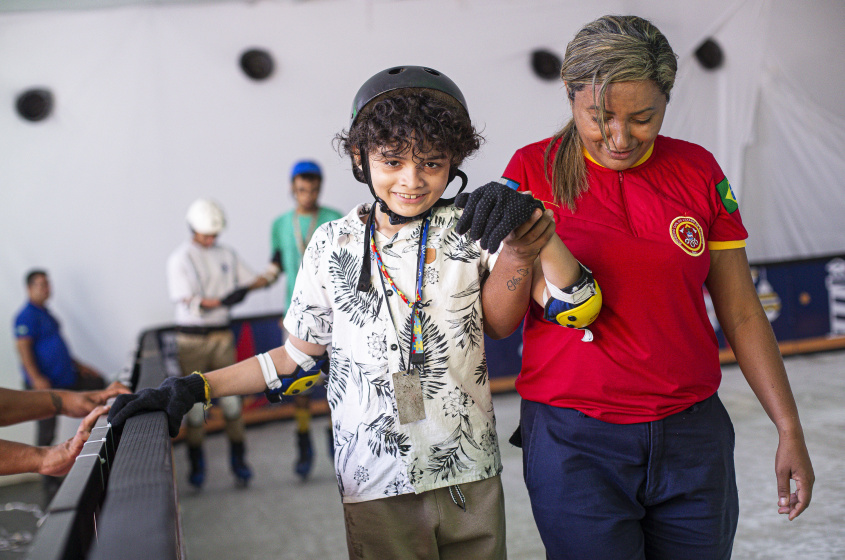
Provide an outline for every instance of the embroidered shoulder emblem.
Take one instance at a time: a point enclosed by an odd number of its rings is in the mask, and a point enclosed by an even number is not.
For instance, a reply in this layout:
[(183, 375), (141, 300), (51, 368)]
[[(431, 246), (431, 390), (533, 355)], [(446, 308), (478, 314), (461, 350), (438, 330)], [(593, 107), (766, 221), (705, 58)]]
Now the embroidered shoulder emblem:
[(715, 186), (719, 193), (724, 206), (728, 213), (734, 213), (738, 208), (738, 203), (727, 178), (725, 178)]
[(704, 233), (701, 227), (694, 218), (686, 216), (680, 216), (671, 221), (670, 228), (670, 235), (674, 243), (681, 247), (684, 251), (692, 256), (699, 256), (703, 253), (705, 246)]

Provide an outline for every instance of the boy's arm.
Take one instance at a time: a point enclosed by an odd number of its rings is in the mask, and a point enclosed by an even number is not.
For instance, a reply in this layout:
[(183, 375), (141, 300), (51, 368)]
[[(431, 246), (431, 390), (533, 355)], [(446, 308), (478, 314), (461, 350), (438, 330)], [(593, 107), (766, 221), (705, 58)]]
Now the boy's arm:
[(595, 321), (601, 309), (603, 301), (601, 291), (591, 271), (582, 265), (571, 253), (559, 237), (555, 235), (543, 248), (534, 270), (532, 296), (543, 309), (543, 319), (568, 328), (584, 330), (584, 341), (593, 341), (593, 336), (587, 327)]
[(544, 306), (543, 292), (547, 282), (559, 288), (570, 286), (578, 281), (581, 273), (580, 264), (575, 258), (557, 234), (554, 234), (540, 251), (538, 272), (533, 279), (532, 296), (539, 305)]
[[(230, 395), (243, 395), (263, 392), (267, 387), (258, 357), (245, 360), (235, 365), (211, 372), (205, 375), (209, 384), (211, 399)], [(295, 371), (298, 365), (291, 356), (283, 345), (268, 352), (279, 377), (291, 376)], [(327, 346), (307, 342), (289, 334), (288, 341), (305, 354), (316, 357), (325, 353)]]
[[(224, 396), (252, 394), (262, 392), (268, 386), (258, 356), (203, 375), (193, 375), (177, 378), (167, 378), (157, 389), (145, 389), (136, 394), (120, 395), (113, 404), (108, 420), (116, 428), (123, 424), (129, 417), (146, 412), (165, 411), (168, 416), (169, 430), (172, 438), (178, 434), (182, 418), (195, 403), (202, 402), (209, 403), (210, 399)], [(281, 346), (269, 352), (278, 377), (290, 377), (296, 372), (297, 362), (290, 356), (285, 347)], [(326, 346), (306, 342), (293, 336), (289, 336), (287, 344), (291, 344), (300, 352), (310, 356), (319, 356), (325, 353)]]
[(536, 208), (530, 219), (512, 231), (503, 241), (504, 245), (489, 276), (482, 287), (482, 304), (485, 334), (494, 339), (501, 339), (513, 333), (521, 322), (527, 309), (531, 292), (534, 262), (544, 246), (554, 234), (554, 223), (551, 210), (542, 211)]
[(42, 448), (16, 442), (0, 440), (0, 454), (3, 458), (0, 462), (0, 475), (6, 475), (30, 472), (38, 472), (46, 448)]

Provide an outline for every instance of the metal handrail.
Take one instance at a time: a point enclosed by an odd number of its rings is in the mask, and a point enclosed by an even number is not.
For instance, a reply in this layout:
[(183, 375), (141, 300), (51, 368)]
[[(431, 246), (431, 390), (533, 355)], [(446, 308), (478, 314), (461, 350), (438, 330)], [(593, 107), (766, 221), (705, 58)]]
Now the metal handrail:
[[(135, 416), (127, 421), (118, 439), (104, 417), (99, 419), (83, 449), (46, 511), (45, 517), (27, 557), (31, 560), (63, 560), (104, 559), (147, 560), (151, 558), (166, 560), (184, 558), (173, 468), (171, 445), (164, 412), (156, 412)], [(158, 386), (166, 375), (159, 339), (160, 329), (145, 331), (140, 337), (131, 384), (137, 389)]]
[[(167, 418), (164, 412), (153, 412), (135, 416), (127, 420), (122, 429), (105, 499), (97, 527), (99, 537), (89, 557), (94, 560), (110, 560), (116, 558), (128, 560), (147, 560), (151, 558), (166, 560), (185, 558), (173, 465), (171, 440), (169, 436)], [(133, 378), (135, 390), (158, 386), (167, 376), (160, 344), (160, 329), (145, 331), (141, 339)]]
[[(124, 560), (169, 560), (185, 557), (173, 465), (172, 449), (165, 412), (157, 412), (138, 415), (127, 420), (120, 434), (116, 434), (101, 417), (82, 452), (51, 503), (27, 558), (31, 560), (110, 560), (117, 558)], [(146, 330), (140, 335), (134, 364), (128, 382), (135, 391), (158, 386), (168, 375), (168, 366), (173, 367), (173, 356), (169, 346), (175, 325), (166, 325)], [(488, 352), (499, 369), (508, 363), (504, 356), (515, 354), (519, 340), (504, 344), (488, 342)], [(277, 321), (280, 314), (233, 319), (233, 324), (244, 322)]]

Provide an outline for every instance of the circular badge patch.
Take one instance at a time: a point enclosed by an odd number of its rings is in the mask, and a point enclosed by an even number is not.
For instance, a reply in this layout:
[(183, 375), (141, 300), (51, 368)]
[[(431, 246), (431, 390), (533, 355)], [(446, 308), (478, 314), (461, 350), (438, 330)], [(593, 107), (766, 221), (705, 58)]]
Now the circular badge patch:
[(699, 256), (704, 252), (705, 245), (703, 229), (694, 218), (686, 216), (679, 216), (672, 221), (670, 225), (670, 235), (673, 241), (687, 253), (693, 256)]

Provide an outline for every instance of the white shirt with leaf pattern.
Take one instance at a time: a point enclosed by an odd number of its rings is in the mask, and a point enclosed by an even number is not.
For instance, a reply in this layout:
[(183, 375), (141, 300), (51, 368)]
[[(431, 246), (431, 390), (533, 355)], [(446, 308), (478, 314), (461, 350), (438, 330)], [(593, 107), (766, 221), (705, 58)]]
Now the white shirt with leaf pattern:
[[(426, 419), (400, 426), (394, 396), (392, 373), (407, 369), (411, 310), (382, 278), (375, 257), (371, 254), (372, 278), (368, 292), (357, 291), (362, 262), (365, 225), (359, 216), (369, 211), (369, 205), (360, 205), (343, 218), (324, 224), (316, 231), (304, 255), (284, 325), (288, 332), (304, 341), (331, 346), (331, 368), (327, 383), (327, 398), (331, 408), (335, 443), (335, 470), (343, 502), (361, 502), (485, 479), (499, 474), (502, 469), (484, 351), (481, 298), (481, 282), (497, 258), (480, 249), (479, 244), (453, 231), (461, 211), (451, 206), (434, 208), (428, 234), (421, 311), (425, 363), (420, 374)], [(416, 283), (418, 249), (422, 220), (408, 223), (391, 239), (376, 231), (376, 244), (391, 277), (400, 290), (412, 301)]]

